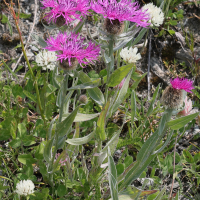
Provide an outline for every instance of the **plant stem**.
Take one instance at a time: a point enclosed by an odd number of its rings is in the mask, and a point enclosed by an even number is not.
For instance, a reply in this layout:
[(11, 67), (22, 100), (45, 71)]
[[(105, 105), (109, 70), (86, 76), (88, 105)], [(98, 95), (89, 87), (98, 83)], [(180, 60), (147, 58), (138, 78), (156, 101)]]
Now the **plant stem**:
[(151, 30), (149, 30), (149, 45), (148, 60), (148, 69), (147, 76), (148, 90), (148, 100), (150, 100), (150, 66), (151, 52)]
[(64, 101), (65, 103), (66, 90), (68, 87), (68, 76), (66, 73), (63, 81), (62, 95), (62, 99), (59, 113), (59, 120), (57, 121), (61, 122), (62, 120), (63, 111)]
[[(18, 24), (18, 20), (15, 13), (13, 8), (11, 4), (11, 6), (10, 8), (8, 4), (6, 5), (8, 6), (15, 21), (15, 24), (20, 38), (22, 50), (27, 64), (32, 77), (34, 81), (34, 84), (36, 92), (38, 106), (41, 114), (41, 116), (44, 122), (45, 125), (46, 123), (46, 122), (43, 110), (41, 104), (40, 96), (38, 88), (38, 86), (37, 82), (36, 77), (35, 77), (31, 67), (28, 59), (26, 53), (25, 48), (24, 46), (22, 37), (20, 29)], [(19, 13), (18, 14), (19, 16)]]
[[(66, 94), (66, 90), (68, 86), (68, 76), (66, 73), (63, 81), (63, 84), (60, 89), (62, 93), (62, 98), (60, 107), (59, 116), (58, 122), (60, 123), (62, 120), (63, 110), (65, 99)], [(58, 147), (58, 136), (57, 131), (54, 136), (55, 136), (55, 146), (52, 157), (52, 162), (50, 168), (51, 172), (53, 169), (54, 160)], [(50, 176), (50, 180), (53, 181), (53, 173), (51, 173)], [(52, 196), (54, 193), (54, 183), (52, 186)]]
[(173, 198), (172, 195), (173, 188), (175, 177), (174, 178), (175, 170), (175, 158), (176, 146), (177, 140), (177, 136), (176, 136), (174, 148), (174, 157), (173, 170), (173, 178), (171, 188), (169, 199), (171, 200)]
[(113, 36), (111, 36), (109, 42), (109, 56), (111, 59), (112, 60), (108, 63), (107, 68), (107, 82), (105, 90), (105, 103), (107, 103), (108, 97), (108, 84), (110, 77), (111, 74), (114, 69), (114, 57), (113, 52), (114, 40)]

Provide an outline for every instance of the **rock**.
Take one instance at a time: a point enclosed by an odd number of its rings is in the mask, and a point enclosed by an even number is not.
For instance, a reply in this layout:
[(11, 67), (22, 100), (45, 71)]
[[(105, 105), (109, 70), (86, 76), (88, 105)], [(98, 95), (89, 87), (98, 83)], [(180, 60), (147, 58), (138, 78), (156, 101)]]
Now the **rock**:
[(16, 50), (15, 49), (12, 49), (8, 50), (8, 55), (13, 59), (15, 59), (17, 56)]
[(118, 150), (114, 153), (117, 154), (121, 154), (121, 150)]
[[(174, 189), (181, 187), (180, 186), (178, 182), (176, 181), (175, 183), (174, 181), (173, 188)], [(169, 189), (170, 188), (172, 187), (172, 184), (168, 185)]]
[(200, 133), (200, 131), (199, 127), (195, 127), (193, 131), (193, 135), (195, 135)]
[(200, 20), (196, 17), (195, 16), (193, 12), (193, 17), (189, 18), (188, 17), (186, 21), (185, 19), (184, 27), (184, 31), (186, 31), (189, 36), (189, 33), (192, 32), (195, 40), (195, 42), (198, 42), (196, 43), (200, 42)]
[(167, 78), (165, 71), (162, 70), (159, 65), (160, 65), (159, 59), (154, 57), (152, 57), (150, 63), (151, 67), (151, 71), (165, 82), (165, 84), (170, 85), (170, 80), (168, 76)]
[(26, 50), (26, 53), (29, 60), (35, 55), (29, 50)]
[(39, 48), (33, 45), (30, 45), (31, 50), (35, 51), (39, 51)]
[(137, 180), (142, 183), (140, 184), (143, 184), (145, 180), (148, 180), (148, 184), (147, 182), (146, 186), (150, 186), (154, 184), (154, 180), (151, 178), (138, 178)]

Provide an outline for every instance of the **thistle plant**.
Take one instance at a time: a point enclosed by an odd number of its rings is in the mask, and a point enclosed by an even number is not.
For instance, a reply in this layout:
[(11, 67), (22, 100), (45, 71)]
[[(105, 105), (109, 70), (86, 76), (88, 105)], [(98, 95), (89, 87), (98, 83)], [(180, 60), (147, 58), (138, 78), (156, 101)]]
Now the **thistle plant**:
[[(51, 74), (51, 84), (49, 84), (48, 79), (43, 76), (43, 84), (40, 91), (36, 88), (40, 96), (45, 98), (56, 96), (55, 102), (50, 102), (50, 106), (55, 104), (56, 110), (46, 124), (39, 117), (36, 125), (31, 128), (30, 134), (26, 135), (29, 127), (20, 122), (17, 127), (17, 138), (15, 134), (9, 144), (13, 148), (26, 150), (17, 158), (21, 165), (18, 176), (28, 180), (29, 178), (39, 185), (33, 194), (34, 184), (29, 184), (28, 193), (24, 186), (25, 180), (16, 186), (19, 195), (21, 188), (33, 199), (48, 199), (63, 198), (67, 199), (74, 198), (75, 194), (80, 195), (80, 199), (126, 199), (138, 199), (142, 191), (133, 189), (132, 182), (141, 176), (141, 175), (156, 157), (169, 143), (175, 130), (179, 130), (198, 115), (196, 114), (188, 115), (171, 121), (171, 117), (176, 115), (185, 109), (187, 92), (191, 93), (193, 88), (193, 82), (187, 79), (177, 79), (171, 80), (171, 85), (166, 88), (160, 100), (158, 98), (160, 90), (160, 84), (156, 89), (150, 102), (149, 108), (143, 113), (144, 119), (139, 121), (138, 102), (135, 89), (144, 75), (140, 77), (136, 71), (135, 62), (142, 57), (133, 44), (137, 44), (142, 38), (149, 27), (155, 20), (148, 15), (147, 9), (141, 9), (138, 3), (130, 0), (112, 1), (90, 1), (75, 0), (71, 1), (65, 0), (42, 0), (43, 8), (50, 8), (45, 17), (49, 22), (57, 23), (58, 34), (50, 37), (45, 41), (41, 38), (35, 37), (46, 51), (51, 52), (56, 58), (56, 65)], [(155, 130), (149, 128), (148, 137), (140, 137), (141, 142), (134, 162), (125, 162), (121, 165), (117, 165), (114, 161), (113, 156), (119, 141), (120, 135), (124, 130), (124, 125), (129, 123), (132, 130), (132, 139), (140, 131), (143, 136), (143, 131), (148, 125), (150, 116), (161, 110), (160, 101), (163, 105), (164, 111)], [(104, 18), (99, 30), (98, 39), (91, 38), (88, 42), (80, 33), (84, 23), (84, 17), (88, 14), (90, 9)], [(98, 78), (85, 73), (83, 69), (89, 65), (95, 65), (101, 56), (105, 62), (107, 68), (96, 74)], [(42, 178), (42, 184), (36, 180), (33, 174), (33, 164), (38, 165)], [(61, 29), (61, 26), (70, 24), (76, 18), (82, 21), (73, 30), (69, 30), (67, 26)], [(122, 122), (118, 124), (113, 123), (114, 117), (118, 111), (123, 112)], [(109, 185), (103, 193), (102, 181), (106, 181)], [(164, 187), (159, 193), (157, 199), (162, 198), (166, 188)], [(39, 145), (34, 139), (42, 134), (42, 138)], [(89, 143), (93, 149), (88, 152), (86, 148)], [(128, 64), (121, 67), (121, 58)], [(135, 81), (132, 86), (128, 84), (132, 77)], [(130, 26), (129, 22), (134, 22), (134, 26)], [(100, 91), (99, 85), (104, 89)], [(28, 145), (28, 150), (23, 147)], [(155, 25), (161, 25), (160, 21)], [(47, 116), (41, 116), (46, 120)], [(29, 146), (35, 144), (34, 148)], [(45, 65), (50, 63), (42, 63)], [(162, 140), (166, 136), (166, 140)]]

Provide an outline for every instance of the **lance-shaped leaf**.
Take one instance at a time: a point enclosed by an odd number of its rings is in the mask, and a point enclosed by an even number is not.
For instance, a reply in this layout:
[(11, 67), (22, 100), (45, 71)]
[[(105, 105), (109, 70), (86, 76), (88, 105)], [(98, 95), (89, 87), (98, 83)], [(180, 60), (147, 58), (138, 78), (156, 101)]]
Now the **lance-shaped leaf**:
[(132, 90), (131, 97), (131, 124), (133, 124), (136, 113), (136, 101), (135, 94), (134, 90)]
[(138, 196), (142, 197), (144, 196), (153, 194), (157, 192), (159, 190), (141, 190), (131, 185), (130, 185), (122, 192), (120, 192), (119, 196), (119, 200), (123, 200), (123, 196), (124, 198), (124, 200), (128, 200), (128, 199), (132, 200), (136, 199), (136, 198), (139, 192), (141, 194)]
[(199, 112), (192, 114), (187, 116), (176, 119), (169, 122), (167, 124), (171, 129), (176, 130), (177, 130), (183, 127), (188, 123), (199, 115)]
[(73, 123), (78, 111), (79, 107), (77, 107), (66, 119), (61, 122), (57, 124), (56, 129), (56, 134), (57, 134), (61, 137), (68, 133), (72, 124)]
[(44, 150), (43, 154), (44, 158), (46, 161), (46, 162), (50, 164), (52, 161), (52, 149), (51, 151), (53, 144), (54, 138), (53, 138), (47, 142), (44, 148)]
[(132, 42), (132, 39), (127, 46), (130, 47), (136, 45), (139, 41), (140, 43), (140, 41), (143, 37), (147, 31), (149, 29), (143, 28), (139, 33), (137, 37), (133, 39), (135, 41)]
[(88, 143), (94, 136), (95, 135), (95, 131), (94, 131), (88, 135), (84, 137), (80, 138), (67, 139), (66, 142), (72, 145), (80, 145)]
[(132, 63), (121, 67), (114, 71), (110, 77), (108, 84), (109, 87), (113, 87), (121, 83), (121, 82), (127, 75), (133, 67), (135, 65)]
[(98, 86), (100, 82), (100, 79), (99, 79), (89, 82), (78, 85), (77, 85), (73, 87), (68, 88), (67, 90), (72, 90), (83, 89), (87, 89), (94, 88)]
[(164, 186), (164, 187), (161, 191), (156, 197), (155, 200), (162, 200), (166, 190), (166, 186)]
[(38, 44), (43, 47), (46, 47), (47, 45), (46, 41), (44, 40), (40, 37), (34, 34), (30, 35), (36, 40), (37, 40)]
[[(77, 113), (76, 118), (75, 116), (74, 122), (79, 122), (88, 121), (97, 117), (101, 114), (100, 113), (90, 114)], [(68, 112), (67, 114), (63, 114), (63, 116), (62, 120), (66, 119), (70, 114)]]
[(117, 172), (113, 158), (111, 155), (110, 149), (108, 146), (108, 162), (109, 170), (109, 174), (108, 179), (109, 177), (109, 183), (111, 194), (112, 200), (118, 200), (118, 187), (117, 176)]
[(154, 106), (154, 104), (158, 95), (159, 90), (160, 86), (160, 84), (159, 84), (156, 89), (153, 95), (153, 97), (151, 101), (151, 103), (149, 107), (146, 115), (148, 116), (146, 117), (150, 116), (153, 110)]
[(104, 141), (106, 139), (105, 126), (106, 118), (110, 103), (109, 101), (108, 101), (102, 110), (100, 114), (99, 118), (97, 122), (97, 133), (98, 137), (102, 140), (100, 141)]
[[(100, 105), (103, 106), (105, 102), (105, 100), (103, 94), (99, 88), (95, 87), (96, 88), (87, 89), (88, 92), (91, 98), (95, 101)], [(91, 80), (88, 75), (87, 76), (84, 72), (80, 71), (78, 75), (78, 76), (82, 83), (92, 82), (91, 81)]]
[[(132, 89), (136, 89), (141, 80), (145, 77), (147, 73), (145, 73), (137, 79), (133, 84), (131, 87)], [(134, 73), (132, 77), (135, 81), (134, 77), (135, 79), (134, 75)]]
[(114, 103), (111, 109), (111, 113), (115, 112), (118, 108), (120, 104), (121, 104), (127, 92), (129, 84), (129, 82), (133, 68), (132, 70), (131, 68), (130, 72), (129, 72), (127, 77), (126, 80), (125, 80), (123, 85), (121, 89), (120, 90), (115, 102)]

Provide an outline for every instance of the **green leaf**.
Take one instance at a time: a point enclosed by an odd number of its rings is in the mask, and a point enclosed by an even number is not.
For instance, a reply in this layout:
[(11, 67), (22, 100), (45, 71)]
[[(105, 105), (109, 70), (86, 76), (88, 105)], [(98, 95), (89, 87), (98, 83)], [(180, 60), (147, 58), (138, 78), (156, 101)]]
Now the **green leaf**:
[(36, 103), (37, 102), (36, 97), (32, 94), (25, 90), (22, 92), (31, 100)]
[(111, 74), (108, 84), (109, 87), (113, 87), (121, 83), (121, 82), (127, 75), (133, 67), (135, 65), (132, 63), (121, 67), (117, 69)]
[(23, 98), (25, 98), (25, 96), (23, 92), (23, 88), (19, 85), (17, 84), (12, 87), (12, 92), (15, 97), (19, 96)]
[(131, 97), (131, 124), (133, 124), (135, 118), (136, 110), (137, 110), (136, 105), (135, 92), (136, 91), (132, 90)]
[(173, 26), (177, 25), (177, 21), (175, 20), (170, 20), (169, 23)]
[(36, 35), (32, 34), (31, 37), (32, 35), (33, 39), (37, 40), (38, 44), (44, 48), (48, 45), (47, 44), (45, 40), (40, 37)]
[(57, 193), (59, 197), (60, 197), (64, 196), (67, 192), (67, 191), (66, 187), (62, 184), (60, 184), (57, 189)]
[(188, 150), (184, 149), (183, 151), (183, 155), (185, 159), (187, 162), (192, 164), (193, 162), (194, 164), (194, 159)]
[(47, 97), (51, 94), (57, 90), (57, 88), (50, 84), (48, 84), (46, 93), (46, 97)]
[(101, 140), (102, 141), (104, 141), (106, 138), (105, 127), (105, 123), (107, 114), (110, 104), (110, 102), (108, 101), (102, 110), (102, 112), (100, 114), (99, 118), (97, 122), (97, 134)]
[(19, 155), (18, 157), (18, 161), (25, 165), (30, 165), (36, 163), (36, 159), (33, 158), (32, 155), (28, 154), (22, 154), (24, 155)]
[(18, 82), (19, 80), (17, 76), (10, 68), (4, 61), (5, 60), (1, 60), (1, 61), (6, 68), (17, 80)]
[(175, 33), (175, 31), (173, 30), (169, 30), (167, 31), (171, 34), (169, 35), (174, 35)]
[(117, 176), (121, 175), (124, 171), (124, 164), (120, 163), (121, 164), (117, 164), (116, 167), (117, 172)]
[(183, 117), (173, 120), (167, 123), (167, 127), (168, 125), (171, 129), (176, 130), (177, 130), (183, 127), (188, 123), (198, 116), (199, 114), (199, 112)]
[(19, 136), (18, 134), (19, 138), (21, 138), (26, 136), (26, 134), (27, 130), (25, 124), (24, 123), (20, 123), (19, 125), (18, 123), (18, 128)]
[[(81, 122), (88, 121), (97, 117), (101, 114), (100, 113), (90, 114), (77, 113), (76, 118), (75, 116), (74, 122)], [(68, 113), (66, 114), (64, 114), (62, 119), (64, 120), (66, 118), (71, 114)]]
[(143, 75), (136, 80), (133, 84), (131, 88), (134, 90), (135, 89), (136, 89), (141, 80), (145, 77), (147, 73), (144, 73)]
[(25, 146), (29, 146), (35, 144), (36, 142), (35, 143), (36, 138), (34, 136), (30, 135), (27, 135), (23, 138), (22, 139), (23, 145)]
[(194, 157), (194, 161), (196, 164), (199, 160), (200, 162), (200, 152), (196, 153), (195, 153)]
[(10, 142), (9, 143), (10, 146), (15, 149), (16, 148), (20, 146), (22, 141), (20, 140), (22, 139), (17, 138), (15, 139), (14, 139)]
[(3, 23), (7, 23), (9, 21), (6, 15), (2, 14), (1, 16), (2, 16), (1, 22)]
[(93, 131), (93, 132), (84, 137), (80, 138), (67, 139), (66, 142), (72, 145), (82, 145), (87, 143), (94, 137), (96, 130)]
[(98, 86), (100, 82), (100, 79), (99, 79), (89, 82), (78, 85), (75, 86), (67, 89), (68, 90), (72, 90), (83, 89), (87, 89), (94, 88)]
[(22, 19), (27, 19), (31, 17), (31, 14), (21, 13), (20, 12), (19, 17)]
[(44, 189), (41, 190), (43, 191), (35, 191), (32, 195), (31, 193), (31, 198), (29, 199), (34, 200), (46, 200), (48, 199), (46, 198), (51, 199), (47, 197), (49, 196), (49, 189), (48, 188), (44, 188)]
[(139, 41), (140, 43), (140, 41), (143, 37), (145, 33), (146, 33), (148, 29), (144, 28), (142, 28), (142, 29), (139, 33), (138, 35), (134, 40), (132, 44), (130, 42), (130, 46), (128, 47), (136, 45)]
[(2, 182), (1, 184), (0, 182), (0, 191), (4, 191), (10, 187), (11, 186), (3, 186)]
[(67, 134), (69, 131), (72, 124), (73, 123), (78, 111), (79, 107), (79, 105), (66, 119), (56, 125), (56, 134), (60, 135), (58, 136), (61, 137)]
[(44, 158), (46, 161), (46, 162), (50, 164), (52, 159), (52, 149), (54, 138), (53, 138), (47, 142), (44, 148), (44, 150), (43, 154)]
[(36, 148), (35, 155), (34, 155), (36, 159), (43, 159), (44, 148), (46, 143), (46, 141), (42, 141)]
[(124, 99), (125, 95), (127, 94), (128, 86), (129, 86), (129, 82), (132, 72), (133, 69), (131, 69), (121, 89), (120, 90), (118, 95), (111, 109), (112, 112), (111, 113), (115, 112), (118, 108), (120, 104), (121, 104)]
[(160, 193), (156, 196), (155, 200), (162, 200), (166, 190), (166, 186), (164, 186)]
[(158, 95), (159, 90), (160, 86), (160, 84), (159, 84), (156, 89), (153, 95), (153, 97), (151, 101), (151, 103), (149, 107), (146, 115), (148, 116), (146, 117), (150, 116), (153, 110), (154, 104)]
[[(144, 191), (137, 188), (131, 185), (128, 185), (126, 189), (124, 191), (120, 192), (119, 196), (119, 200), (135, 200), (138, 194), (139, 193), (140, 193), (139, 197), (143, 197), (144, 196), (153, 194), (157, 192), (157, 190), (146, 190)], [(144, 198), (139, 198), (142, 199)]]
[(125, 161), (124, 159), (125, 168), (126, 168), (131, 164), (133, 163), (133, 157), (131, 156), (126, 156)]
[(118, 187), (117, 176), (117, 172), (114, 161), (111, 155), (110, 149), (108, 146), (108, 159), (109, 173), (108, 180), (109, 178), (109, 183), (111, 194), (112, 199), (114, 200), (118, 200)]
[[(95, 87), (96, 88), (87, 89), (88, 92), (91, 98), (95, 101), (100, 105), (103, 106), (105, 102), (105, 100), (103, 94), (99, 88)], [(80, 71), (78, 75), (78, 76), (82, 83), (92, 82), (91, 81), (91, 80), (88, 75), (87, 76), (84, 72)]]

